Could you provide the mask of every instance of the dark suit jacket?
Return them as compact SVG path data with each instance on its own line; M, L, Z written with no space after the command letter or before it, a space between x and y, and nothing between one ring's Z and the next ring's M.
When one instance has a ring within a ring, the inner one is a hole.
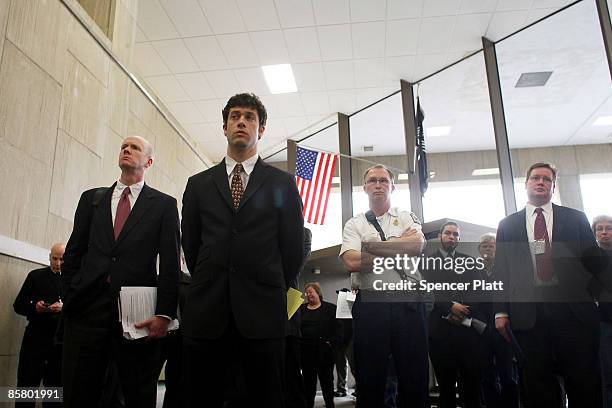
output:
M301 316L300 309L298 309L289 321L287 327L287 336L301 337ZM305 265L311 253L312 237L312 233L310 229L304 227L304 258L299 270L300 274L302 272ZM299 274L290 285L293 289L300 290L299 285Z
M464 326L454 326L442 317L449 315L451 310L452 302L455 301L470 306L470 317L486 322L486 317L480 308L478 303L471 303L466 300L470 298L469 293L456 291L452 293L446 292L442 293L434 293L435 301L432 311L429 316L429 338L444 338L448 336L451 330L460 329L470 329ZM467 270L462 274L457 274L453 270L437 269L423 270L424 277L430 282L467 282L471 283L474 279L478 279L477 273L472 270ZM435 258L444 259L444 256L439 249L429 258ZM454 258L472 258L468 255L455 251Z
M336 306L332 303L324 301L321 301L320 311L319 318L320 316L319 325L320 335L319 340L323 342L329 342L334 350L342 343L343 337L343 327L339 319L336 318ZM305 303L300 306L300 311L304 314L309 303Z
M571 312L586 325L597 326L598 320L595 305L587 288L590 279L594 276L603 278L601 260L594 236L584 213L570 208L553 204L553 227L551 241L551 246L554 272L559 281L559 285L551 288L535 287L534 282L534 267L529 246L526 225L526 209L510 215L501 221L497 233L496 258L494 272L496 278L504 281L504 291L496 297L493 309L495 313L508 312L513 329L524 330L532 328L536 319L536 302L544 300L568 303ZM607 279L606 287L612 286Z
M81 196L75 215L73 230L66 247L62 269L62 283L64 298L63 314L69 317L78 316L87 305L109 290L107 280L110 275L110 290L117 293L122 286L157 286L157 303L155 313L175 317L177 309L177 295L180 266L179 255L180 242L177 205L174 198L149 187L145 184L117 240L114 237L111 212L111 198L115 183L106 191L98 204L94 205L94 196L97 189L85 191ZM159 254L159 275L156 267Z
M286 291L295 281L303 261L304 239L302 204L293 176L267 164L259 158L252 172L238 210L233 209L225 161L190 178L183 197L182 224L184 254L192 279L183 317L183 332L186 337L197 339L217 339L223 334L232 316L239 332L247 338L280 338L286 335L287 316L286 307Z

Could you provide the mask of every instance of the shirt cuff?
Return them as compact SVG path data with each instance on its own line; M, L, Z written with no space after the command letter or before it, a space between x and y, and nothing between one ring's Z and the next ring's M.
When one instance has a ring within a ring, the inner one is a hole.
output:
M495 319L500 318L508 318L509 316L508 314L504 312L499 312L501 313L496 313L495 315Z
M155 316L160 317L161 317L168 320L168 321L172 321L173 319L166 315L158 314Z

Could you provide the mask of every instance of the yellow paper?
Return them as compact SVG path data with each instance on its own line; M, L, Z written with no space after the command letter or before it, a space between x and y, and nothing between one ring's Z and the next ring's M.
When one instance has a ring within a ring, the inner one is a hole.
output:
M287 292L287 309L288 319L292 319L291 318L299 308L302 303L303 303L302 292L290 287Z

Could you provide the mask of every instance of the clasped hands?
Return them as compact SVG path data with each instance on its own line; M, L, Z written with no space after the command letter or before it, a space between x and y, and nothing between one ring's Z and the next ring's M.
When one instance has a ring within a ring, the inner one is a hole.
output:
M166 318L158 316L154 316L146 320L139 322L134 325L136 329L147 328L148 330L148 334L147 338L152 339L162 338L162 337L166 336L168 327L171 321Z
M37 313L60 313L62 309L63 305L64 304L60 301L56 302L52 304L48 304L43 301L44 300L39 300L35 305L35 309Z

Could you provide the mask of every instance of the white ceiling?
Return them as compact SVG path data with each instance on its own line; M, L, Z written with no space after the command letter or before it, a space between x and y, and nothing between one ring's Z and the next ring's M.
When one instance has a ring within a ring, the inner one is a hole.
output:
M254 92L261 97L270 114L267 129L259 149L263 156L274 151L289 137L297 137L332 122L337 112L349 114L399 89L400 78L413 82L482 47L481 37L498 40L571 2L566 0L197 0L146 0L139 3L137 38L134 57L136 69L212 161L219 161L226 152L220 112L227 99L236 92ZM506 107L517 114L508 120L509 133L523 134L530 116L536 113L548 119L558 111L569 116L562 106L584 104L581 114L582 123L599 108L610 113L609 92L609 73L599 65L604 56L596 16L593 21L594 0L587 0L554 18L578 11L582 17L569 16L561 24L577 27L573 30L545 28L543 23L499 44L498 55ZM427 115L426 126L453 126L452 135L428 142L431 151L468 150L494 147L483 60L480 54L424 82L419 91ZM401 118L398 114L399 97L395 96L351 118L353 149L364 144L378 145L373 155L397 154L404 136L390 136L402 131ZM260 66L291 62L298 87L297 93L270 96ZM586 123L563 124L539 120L541 131L553 124L551 132L571 143L591 130ZM545 88L513 88L520 72L554 70ZM533 126L529 125L526 143L533 143ZM543 89L547 93L544 100L538 96ZM596 45L590 49L585 46L589 40Z

